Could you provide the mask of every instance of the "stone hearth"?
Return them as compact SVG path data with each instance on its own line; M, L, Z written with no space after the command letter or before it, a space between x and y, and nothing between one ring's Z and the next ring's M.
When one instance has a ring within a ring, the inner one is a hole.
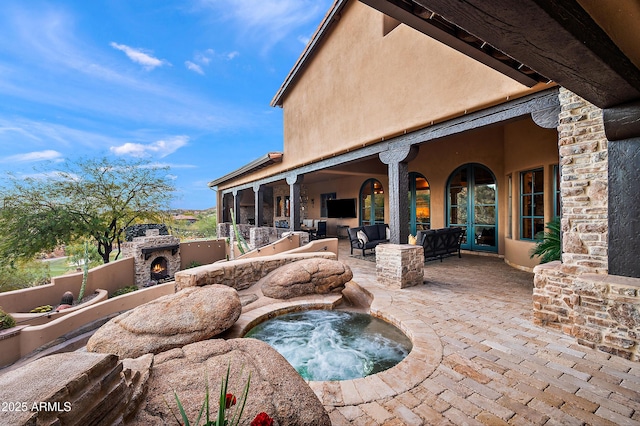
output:
M122 248L124 257L133 257L135 266L135 282L138 287L146 287L159 281L168 279L173 277L180 269L181 262L179 248L180 239L170 235L159 235L158 229L150 229L146 231L146 236L133 238L131 242L124 243Z

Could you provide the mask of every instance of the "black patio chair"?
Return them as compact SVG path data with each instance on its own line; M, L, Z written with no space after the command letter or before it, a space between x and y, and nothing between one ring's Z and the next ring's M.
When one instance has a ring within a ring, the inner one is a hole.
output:
M311 233L310 237L312 240L324 238L327 236L327 222L325 221L318 221L317 224L316 231Z

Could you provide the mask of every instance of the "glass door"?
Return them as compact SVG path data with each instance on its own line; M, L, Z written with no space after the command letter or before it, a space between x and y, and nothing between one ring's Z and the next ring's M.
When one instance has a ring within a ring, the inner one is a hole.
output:
M479 164L468 164L455 171L449 179L448 190L448 226L461 226L467 231L461 247L470 250L497 251L497 191L495 178L489 169Z
M409 226L410 235L416 235L417 231L430 229L430 189L428 181L420 174L412 171L409 175L409 215L410 219Z
M368 179L362 186L360 192L360 226L363 226L384 223L384 192L381 183L375 179Z

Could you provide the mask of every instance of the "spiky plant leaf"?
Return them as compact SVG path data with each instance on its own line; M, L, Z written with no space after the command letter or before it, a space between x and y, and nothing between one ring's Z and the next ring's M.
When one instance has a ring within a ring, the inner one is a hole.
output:
M536 246L531 250L530 259L537 256L540 257L540 263L547 263L552 261L561 260L562 251L561 238L561 230L560 219L556 217L545 225L548 231L538 232L535 237L537 241Z

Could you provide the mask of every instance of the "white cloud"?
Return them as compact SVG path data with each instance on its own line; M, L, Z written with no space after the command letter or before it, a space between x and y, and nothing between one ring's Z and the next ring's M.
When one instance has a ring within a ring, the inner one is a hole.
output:
M204 75L204 72L201 66L190 61L185 61L185 65L187 68L188 69L197 73L201 75Z
M318 21L329 8L332 2L328 0L319 1L313 0L200 0L200 4L215 10L217 14L223 18L235 21L242 31L244 36L248 35L253 39L261 42L268 49L279 42L297 29Z
M110 44L112 47L125 53L132 61L141 65L147 70L152 70L157 67L167 64L170 65L167 61L156 58L152 56L144 50L130 47L122 44L111 42Z
M21 173L17 175L23 179L46 180L64 180L79 181L83 178L76 174L67 172L57 171L48 171L50 172L32 173Z
M310 37L306 36L298 36L297 38L302 44L307 45L309 43L310 39Z
M202 75L206 74L205 73L203 67L209 66L213 60L221 60L230 61L234 59L240 55L239 51L234 51L226 53L217 53L212 49L208 49L202 52L198 52L194 54L193 61L185 61L185 65L188 69Z
M53 150L46 150L42 151L36 151L22 154L18 154L5 157L0 160L0 162L7 163L19 163L34 162L50 160L59 160L63 157L61 153L57 151Z
M190 139L186 136L177 136L168 140L161 140L148 144L128 143L118 146L114 146L110 147L111 152L117 155L127 155L140 158L147 157L157 157L162 158L171 154L187 144Z
M216 52L212 49L208 49L203 52L199 52L194 55L194 61L204 65L208 65L214 57Z
M159 168L180 169L189 169L198 168L198 166L197 165L189 164L179 164L167 163L153 162L155 163L151 163L144 165L139 166L142 168Z

